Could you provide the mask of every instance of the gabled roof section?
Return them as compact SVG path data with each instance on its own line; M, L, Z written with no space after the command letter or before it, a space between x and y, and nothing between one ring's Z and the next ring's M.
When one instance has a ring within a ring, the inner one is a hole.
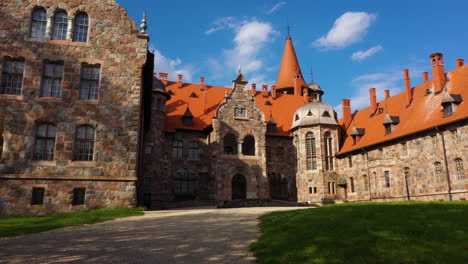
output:
M433 87L433 80L427 81L412 88L413 100L407 108L405 92L403 92L379 102L377 107L385 109L389 115L373 115L371 106L355 112L352 120L353 126L348 126L342 148L338 154L342 154L370 146L401 137L441 125L468 118L468 106L467 102L460 102L455 112L451 115L445 117L441 105L443 100L454 101L460 101L465 98L468 98L468 65L464 65L447 73L447 81L445 85L447 92L426 94L427 89ZM385 133L385 128L382 124L386 121L396 122L392 117L399 117L399 123L391 133L387 135ZM352 138L354 126L365 129L365 133L357 144L354 144ZM343 118L338 123L343 124Z
M289 35L286 40L281 63L276 83L276 89L293 88L294 86L294 79L296 75L299 75L301 84L301 86L306 86L306 82L304 81L297 57L295 51L292 41Z

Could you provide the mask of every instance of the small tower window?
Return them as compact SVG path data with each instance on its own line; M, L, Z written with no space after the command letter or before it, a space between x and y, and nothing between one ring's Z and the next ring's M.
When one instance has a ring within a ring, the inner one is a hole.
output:
M453 161L455 162L455 167L456 171L457 179L460 180L464 179L464 175L463 160L461 158L457 158Z
M306 166L307 170L313 170L317 169L317 164L316 147L315 138L313 133L311 132L310 132L306 134L306 160Z
M331 117L329 112L328 111L324 111L324 114L323 112L322 117Z
M325 158L325 170L332 170L334 169L333 154L333 149L332 138L330 132L326 132L324 136Z
M242 148L242 150L243 154L249 156L255 156L255 139L252 135L246 135L243 141Z
M385 185L387 188L391 186L390 181L390 172L388 171L384 171L385 181Z
M83 13L79 13L75 18L74 30L73 35L73 41L78 42L87 42L88 40L88 28L89 20L87 14Z
M435 177L437 182L441 182L443 181L443 177L442 173L443 171L442 164L440 162L436 162L434 163Z
M354 179L353 177L350 177L350 189L351 193L354 193L355 192Z
M228 135L224 136L223 142L224 150L224 154L230 155L234 155L237 154L237 141L236 137L232 134L226 134Z
M296 114L295 117L295 121L297 121L301 118L298 117L300 116Z

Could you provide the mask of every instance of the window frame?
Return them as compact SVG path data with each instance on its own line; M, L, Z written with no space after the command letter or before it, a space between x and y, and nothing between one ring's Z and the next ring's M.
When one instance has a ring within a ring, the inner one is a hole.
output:
M317 168L317 159L316 142L315 137L313 132L308 132L306 135L305 141L306 155L306 169L309 170L316 170Z
M329 131L324 134L324 135L325 163L325 170L327 171L334 170L333 150L333 139L331 134Z
M75 17L73 23L73 30L72 41L75 42L87 43L89 40L89 15L85 12L80 12L75 15ZM81 15L86 17L86 24L77 24L79 23L78 19ZM85 35L85 39L83 42L83 38L78 38L82 36L80 35ZM84 31L79 31L79 30L83 30Z
M31 38L40 39L44 39L46 38L47 24L47 11L42 7L36 7L32 10L31 15L31 20L30 31L29 35ZM35 18L35 13L40 11L43 12L41 15L44 15L45 20L40 20ZM40 32L38 32L42 34L37 35L33 34L36 25L40 25Z
M74 206L85 205L86 199L86 188L82 187L77 187L79 188L73 188L73 196L72 205Z
M33 160L38 161L42 160L45 161L50 161L54 160L56 139L57 127L55 124L49 123L41 123L36 126L35 135L35 140L33 154ZM45 126L45 136L39 136L39 131L42 126ZM55 130L53 137L49 135L49 129L53 127ZM42 142L42 147L40 152L40 156L37 150L39 142ZM52 152L50 153L47 152L50 142L52 142Z
M183 147L184 143L183 140L178 139L174 139L176 140L173 140L172 147L173 152L172 154L174 158L182 158L183 156Z
M101 76L101 64L90 64L84 63L81 65L80 84L80 91L79 100L98 100L99 96ZM88 72L88 76L85 76L85 68ZM88 83L87 87L83 87L85 83ZM95 71L97 68L97 76ZM95 94L95 97L91 96Z
M436 179L436 183L437 181L438 183L443 181L443 174L442 176L443 170L442 163L437 161L433 163L434 169L434 175Z
M197 182L196 175L192 172L185 168L184 168L177 170L174 174L174 192L175 196L180 197L192 197L196 196L197 188Z
M62 96L63 85L64 65L63 61L50 61L46 60L43 64L43 68L42 81L40 97L50 97L61 98ZM47 67L49 66L52 67L52 74L48 75ZM56 71L60 65L61 70L60 75ZM55 81L57 81L56 84L60 84L56 90L54 86ZM51 80L47 88L46 86L47 80ZM46 94L46 87L48 92Z
M70 20L66 11L62 10L57 10L52 18L52 39L55 40L67 40L67 35L69 20ZM59 18L58 15L61 15L64 14L66 18ZM60 22L59 19L63 19Z
M457 180L462 180L466 177L464 177L464 172L463 161L462 159L457 157L457 158L454 159L456 175L457 176Z
M21 57L19 58L14 58L5 56L3 62L2 73L0 87L0 94L18 95L22 94L24 75L25 59ZM7 82L6 78L9 77L10 83L9 92L5 91L7 90L5 83ZM21 63L21 73L15 72L17 67L18 63ZM12 72L7 72L7 68L14 68ZM19 84L19 87L14 87L13 83ZM6 67L9 63L13 64L9 67ZM16 80L16 82L13 81Z
M96 134L96 129L92 126L88 124L81 125L76 128L75 133L74 148L73 155L74 161L94 161L94 149ZM84 129L84 138L79 138L80 133L79 129ZM92 130L93 138L87 136L91 134L87 131Z
M44 203L45 192L45 188L43 187L33 187L31 193L31 201L30 205L43 205ZM37 198L41 197L40 198L40 199Z
M188 159L191 160L198 160L200 159L199 156L200 153L199 142L194 140L195 141L191 141L190 143L188 155Z

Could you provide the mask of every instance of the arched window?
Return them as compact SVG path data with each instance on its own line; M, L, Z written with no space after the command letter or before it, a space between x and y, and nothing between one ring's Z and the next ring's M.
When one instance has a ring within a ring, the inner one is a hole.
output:
M353 194L355 192L354 179L353 177L350 177L350 190Z
M332 138L330 132L326 132L324 135L324 142L325 152L324 150L325 156L325 170L332 170L334 169L333 158L333 151Z
M34 160L53 160L54 156L55 141L56 133L56 126L52 124L44 123L46 124L41 124L37 126L35 140L35 145L33 157Z
M317 165L316 148L314 133L310 132L306 134L306 166L307 170L313 170L317 169Z
M199 160L199 143L197 141L193 141L190 143L189 152L189 159L192 160Z
M236 137L232 134L226 134L228 135L224 136L223 142L224 150L224 154L233 155L237 154L237 142Z
M179 170L175 173L174 180L174 192L176 196L189 197L191 197L195 195L196 185L196 179L195 174L188 170L184 168Z
M181 158L182 157L183 149L183 141L181 140L174 140L173 143L173 157L177 158Z
M54 15L53 20L53 32L52 39L57 40L66 40L67 31L68 23L68 17L67 13L63 11L59 11Z
M255 156L255 139L252 135L248 135L244 137L244 138L242 146L242 151L244 155L253 156Z
M88 28L89 22L88 15L84 13L79 13L81 14L76 15L74 23L73 37L73 41L78 42L87 42L88 38Z
M85 125L77 127L76 131L74 151L74 160L79 161L93 161L94 145L95 134L95 130L92 126Z
M441 164L440 162L436 162L434 163L435 177L437 182L441 182L443 180L443 176L442 173L443 169Z
M455 167L456 171L457 179L460 180L464 179L464 175L463 160L461 158L457 158L453 161L455 162Z
M45 38L46 27L47 21L47 17L45 9L41 8L35 8L32 13L31 28L31 32L30 34L32 38Z

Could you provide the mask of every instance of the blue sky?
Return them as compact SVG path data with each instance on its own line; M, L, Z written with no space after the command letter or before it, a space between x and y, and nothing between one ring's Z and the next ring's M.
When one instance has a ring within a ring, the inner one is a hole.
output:
M336 1L316 0L242 0L166 1L116 0L127 9L129 14L139 25L143 10L147 9L148 21L148 32L151 38L150 45L156 54L155 72L169 72L169 79L176 80L176 73L183 73L185 81L199 83L199 77L205 77L207 85L229 86L236 73L237 66L241 65L247 79L252 83L273 85L276 79L286 35L288 23L304 77L309 83L311 68L314 74L314 79L325 92L324 100L334 106L339 106L342 98L351 98L353 109L368 107L368 88L376 87L379 99L383 97L384 89L390 89L393 95L403 90L402 70L409 68L413 87L421 82L421 72L426 71L431 72L428 56L434 52L443 52L447 71L454 69L456 57L468 59L468 24L467 19L468 1L464 0L404 0L381 1L371 0Z

